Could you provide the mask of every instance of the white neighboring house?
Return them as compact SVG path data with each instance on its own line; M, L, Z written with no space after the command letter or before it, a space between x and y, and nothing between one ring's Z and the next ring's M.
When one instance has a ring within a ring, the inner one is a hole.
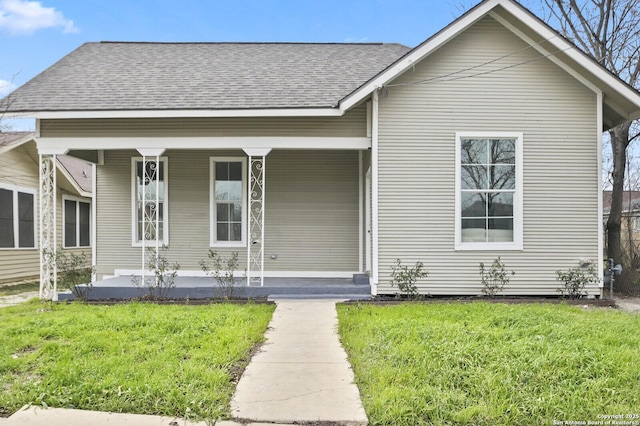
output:
M37 280L40 275L39 210L39 162L34 132L0 132L0 283ZM67 250L84 251L90 261L92 249L91 239L92 227L92 165L76 158L59 155L57 178L57 244Z

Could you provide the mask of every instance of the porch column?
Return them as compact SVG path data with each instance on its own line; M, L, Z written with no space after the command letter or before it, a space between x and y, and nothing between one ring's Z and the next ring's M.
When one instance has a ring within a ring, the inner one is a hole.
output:
M44 300L58 301L57 288L57 268L56 264L57 248L57 215L56 190L57 186L56 175L56 166L57 160L55 154L39 154L39 213L40 245L40 280L39 297Z
M141 214L141 258L142 262L141 275L141 284L146 285L147 270L157 265L159 250L161 245L160 224L160 171L162 166L160 157L165 150L139 149L138 151L142 156L142 166L140 204ZM155 282L156 287L159 282Z
M247 235L247 285L258 284L263 287L264 281L264 233L265 179L265 158L272 149L243 149L249 158L248 165L248 176L249 188L248 192L247 221L248 230Z

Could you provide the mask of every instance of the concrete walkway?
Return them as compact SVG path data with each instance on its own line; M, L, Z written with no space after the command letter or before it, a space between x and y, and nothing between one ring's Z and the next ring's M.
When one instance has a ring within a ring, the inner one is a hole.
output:
M336 328L337 324L336 300L276 300L277 307L266 335L267 341L260 352L254 356L239 382L231 406L233 416L238 419L265 422L285 423L322 421L355 424L368 424L367 419L347 356L339 341Z

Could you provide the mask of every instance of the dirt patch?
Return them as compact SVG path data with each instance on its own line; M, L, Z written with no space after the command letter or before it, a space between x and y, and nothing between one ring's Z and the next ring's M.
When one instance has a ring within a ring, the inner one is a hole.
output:
M27 301L33 298L38 297L38 292L29 292L25 293L22 293L14 295L6 296L0 296L0 308L9 306L13 306Z
M489 303L514 304L534 304L532 303L562 304L591 307L601 307L616 308L616 301L608 299L566 299L555 297L493 297L495 298L473 296L461 297L428 297L417 299L398 298L394 296L377 296L373 299L369 300L355 300L343 302L349 304L363 304L392 305L406 303L471 303L481 301Z
M616 297L615 300L617 306L622 310L633 313L640 313L640 297Z

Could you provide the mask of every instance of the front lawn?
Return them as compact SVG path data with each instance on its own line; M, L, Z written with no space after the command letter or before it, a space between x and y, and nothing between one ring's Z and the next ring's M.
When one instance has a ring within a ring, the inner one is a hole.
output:
M498 425L568 424L572 422L606 422L606 415L632 416L618 420L639 422L640 409L640 316L617 311L561 305L509 305L478 302L465 304L428 303L387 306L355 305L338 305L339 333L353 367L364 405L372 425L446 425L453 424Z
M34 301L0 310L0 416L7 416L27 404L34 404L92 410L173 416L194 419L211 419L224 418L230 415L229 403L235 389L235 382L249 359L250 350L263 339L263 335L274 309L273 305L239 305L223 304L200 306L174 306L137 303L108 306L95 306L79 304L51 304Z

